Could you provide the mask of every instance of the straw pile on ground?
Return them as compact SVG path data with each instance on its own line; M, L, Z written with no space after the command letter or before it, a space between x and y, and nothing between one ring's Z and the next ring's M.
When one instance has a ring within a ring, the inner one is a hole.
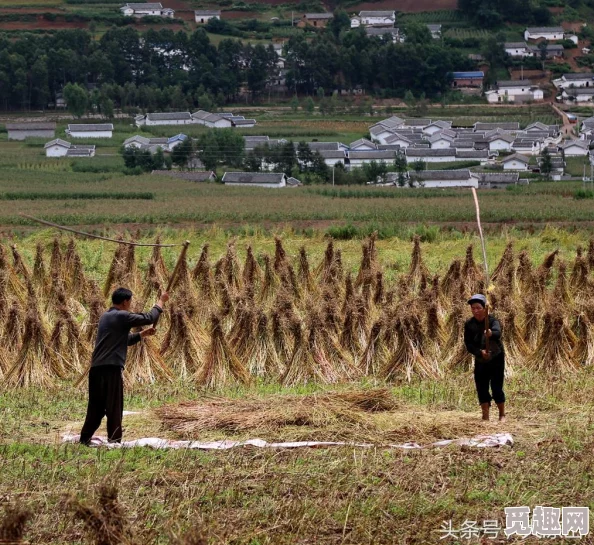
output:
M213 397L199 402L190 402L160 407L155 411L166 429L182 437L195 437L207 431L222 431L234 433L256 430L277 430L284 427L331 427L336 424L345 423L360 426L372 425L369 417L371 413L396 410L397 406L395 399L387 389L362 390L302 395L280 395L263 398L247 397L235 399Z
M303 246L296 255L290 255L277 236L272 255L257 255L250 246L242 253L233 240L216 261L207 245L182 263L169 310L162 316L157 336L132 349L125 377L127 386L180 379L211 389L259 381L294 386L310 383L332 384L370 377L396 382L423 379L438 380L448 375L468 371L473 362L463 344L463 323L469 316L465 298L483 288L482 265L475 261L473 246L436 276L425 264L420 238L412 240L410 265L402 274L395 274L393 268L381 266L375 235L362 242L361 262L355 270L345 270L340 249L330 240L320 261L314 264ZM109 292L122 284L136 290L135 311L148 310L168 280L168 269L158 249L142 264L132 248L117 246L106 279L93 278L85 271L74 240L56 238L49 244L38 244L31 264L15 245L8 249L0 245L0 316L6 321L0 332L0 384L4 387L50 387L75 378L88 364L100 315L109 305ZM552 252L535 265L526 251L516 253L510 241L493 273L493 286L489 293L495 315L502 321L509 370L534 369L560 375L594 363L594 316L587 303L594 293L594 239L586 255L580 247L573 258Z

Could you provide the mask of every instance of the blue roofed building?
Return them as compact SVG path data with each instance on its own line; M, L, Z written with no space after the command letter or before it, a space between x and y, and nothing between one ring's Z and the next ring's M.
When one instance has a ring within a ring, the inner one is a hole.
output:
M462 71L458 72L451 72L452 84L452 88L479 88L483 86L484 72L482 71Z

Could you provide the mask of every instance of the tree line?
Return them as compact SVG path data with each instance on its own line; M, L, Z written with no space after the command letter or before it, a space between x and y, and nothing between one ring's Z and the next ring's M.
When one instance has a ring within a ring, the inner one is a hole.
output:
M217 47L211 43L205 29L198 29L191 34L164 29L140 34L132 27L110 29L96 42L86 30L63 30L50 35L23 34L14 40L0 34L0 108L7 110L45 109L68 88L69 98L83 110L99 111L109 116L114 109L151 111L166 110L206 109L237 100L241 91L247 90L254 100L266 91L268 83L279 75L279 60L271 44L245 44L233 38L224 38ZM405 44L394 44L389 40L367 37L363 28L351 30L337 25L307 41L305 36L292 37L284 46L286 77L289 93L314 95L319 88L329 91L359 87L388 96L403 96L407 89L431 98L445 92L449 85L448 72L472 68L472 63L460 52L432 39L426 28L410 25Z

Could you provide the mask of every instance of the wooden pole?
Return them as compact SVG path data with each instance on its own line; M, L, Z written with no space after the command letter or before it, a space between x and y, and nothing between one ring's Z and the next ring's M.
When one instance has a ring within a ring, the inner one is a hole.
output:
M480 209L477 194L475 188L471 188L475 205L476 215L479 233L482 249L485 274L485 298L487 295L490 282L487 259L486 247L481 224L480 215ZM485 308L485 321L484 325L485 329L485 349L488 354L489 352L489 337L486 335L489 328L489 306L487 301Z

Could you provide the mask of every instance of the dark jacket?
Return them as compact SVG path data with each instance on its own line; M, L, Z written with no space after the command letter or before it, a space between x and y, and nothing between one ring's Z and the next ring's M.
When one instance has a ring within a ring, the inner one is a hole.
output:
M134 327L149 325L156 322L162 311L156 304L148 313L139 314L121 310L112 307L100 317L96 342L92 356L91 367L110 365L124 367L127 353L127 347L138 343L141 339L139 332L130 334L130 330Z
M473 355L477 364L485 362L481 356L481 350L485 348L484 321L478 321L473 317L465 322L464 333L464 340L467 351ZM492 331L492 335L489 339L489 348L491 359L503 353L503 346L501 340L501 327L500 323L493 315L489 315L489 328Z

